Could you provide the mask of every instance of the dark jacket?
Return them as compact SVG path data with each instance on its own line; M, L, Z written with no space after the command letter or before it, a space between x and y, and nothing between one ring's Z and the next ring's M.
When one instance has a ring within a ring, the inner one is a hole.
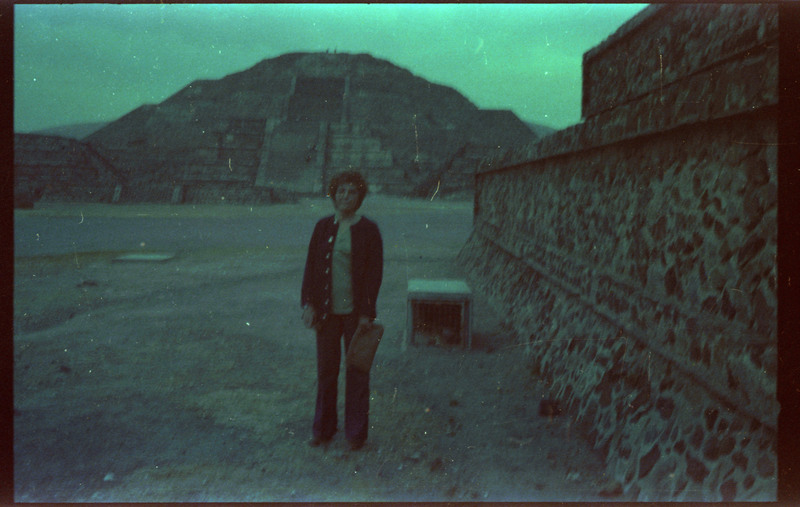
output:
M383 255L382 238L377 224L363 216L359 221L351 226L351 267L354 311L359 317L365 316L373 320L376 316L376 302L383 275ZM331 311L331 271L332 253L339 226L332 215L320 220L316 225L310 241L303 279L301 295L302 306L311 305L315 310L319 319L325 319Z

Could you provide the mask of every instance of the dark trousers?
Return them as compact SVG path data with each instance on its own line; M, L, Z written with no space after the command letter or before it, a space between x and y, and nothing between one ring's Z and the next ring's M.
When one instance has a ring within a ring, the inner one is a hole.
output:
M347 350L358 323L358 317L354 314L347 315L330 315L321 325L317 333L317 354L318 388L313 429L313 436L326 439L331 439L338 429L337 402L337 389L342 353L341 340L344 336L344 350ZM368 434L369 393L369 373L365 373L353 368L347 368L345 376L345 436L351 442L364 442Z

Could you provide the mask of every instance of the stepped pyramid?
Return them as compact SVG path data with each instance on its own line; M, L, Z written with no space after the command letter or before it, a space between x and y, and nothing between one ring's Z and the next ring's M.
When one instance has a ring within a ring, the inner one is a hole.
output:
M262 61L246 70L215 80L196 80L158 105L143 105L84 139L119 169L130 186L173 187L172 199L202 201L221 195L251 194L259 192L320 193L333 173L350 168L363 171L374 190L387 193L424 195L436 187L444 191L470 190L479 159L528 144L539 137L510 111L480 110L454 89L429 82L391 63L365 54L293 53Z

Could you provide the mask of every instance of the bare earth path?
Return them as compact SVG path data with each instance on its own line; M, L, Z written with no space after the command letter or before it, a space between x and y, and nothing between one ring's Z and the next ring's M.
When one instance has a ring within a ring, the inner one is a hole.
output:
M349 452L340 433L326 450L308 448L315 390L314 337L299 321L298 297L306 244L315 221L330 209L324 199L271 207L147 207L57 206L16 213L16 234L49 242L49 255L16 257L14 307L15 477L17 502L79 501L379 501L383 500L578 501L607 500L599 492L609 486L600 460L570 428L568 417L544 418L538 414L539 402L548 391L527 369L525 355L479 295L476 302L475 348L468 350L406 345L403 336L407 279L462 276L454 260L470 231L471 202L414 202L369 196L362 211L380 224L386 245L385 277L377 313L387 329L371 377L371 434L364 450ZM174 259L157 263L111 262L120 253L138 249L176 251ZM47 228L43 224L56 220L93 225L92 233ZM176 243L175 221L188 233ZM36 245L29 242L27 255L35 255ZM59 230L71 234L67 239L56 237Z

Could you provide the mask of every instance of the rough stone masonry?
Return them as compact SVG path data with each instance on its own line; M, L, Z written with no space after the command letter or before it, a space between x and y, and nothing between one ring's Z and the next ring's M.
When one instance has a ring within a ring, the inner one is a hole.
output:
M516 329L537 371L594 446L606 456L609 475L640 500L775 500L777 488L776 319L778 8L776 4L698 5L651 5L583 57L583 122L482 166L476 176L475 229L460 255L475 289L483 291Z

